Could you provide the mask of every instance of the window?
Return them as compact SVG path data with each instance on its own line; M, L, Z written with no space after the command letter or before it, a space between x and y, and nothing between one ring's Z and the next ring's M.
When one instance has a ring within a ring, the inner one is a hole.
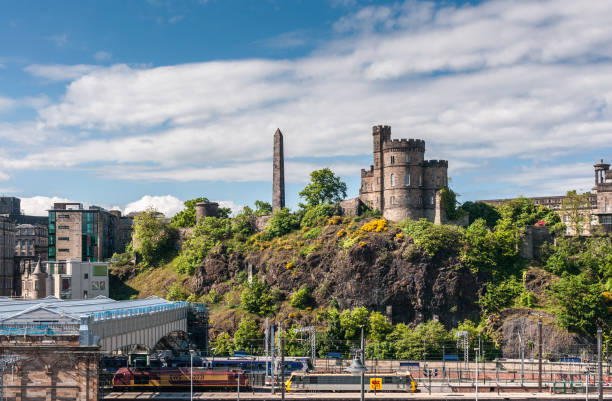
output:
M56 217L61 218L70 218L70 215L68 214L60 214Z
M410 186L411 182L411 175L412 174L408 173L405 178L405 184L406 186Z
M391 181L391 186L394 187L396 182L395 181L395 174L392 173L390 177Z
M411 157L412 156L408 155L406 157L406 162L409 163L411 162Z
M419 186L423 186L423 176L422 173L419 177Z
M395 156L390 156L390 162L391 164L395 164Z
M58 237L57 240L60 241L69 241L69 237Z
M390 199L390 203L393 205L397 204L396 201L396 200L395 196L391 196Z
M88 277L88 273L84 273L84 279L86 279L87 281Z
M58 252L68 252L71 250L64 248L60 248L59 250L58 248Z
M100 290L105 290L105 281L101 281L100 280L99 285Z
M57 229L67 229L71 228L69 226L61 225L57 227L59 228Z
M378 184L380 184L380 177L377 177L376 182Z
M91 285L92 290L99 290L99 282L97 281L93 281L92 280Z
M430 204L433 205L434 203L434 196L431 196L430 199Z

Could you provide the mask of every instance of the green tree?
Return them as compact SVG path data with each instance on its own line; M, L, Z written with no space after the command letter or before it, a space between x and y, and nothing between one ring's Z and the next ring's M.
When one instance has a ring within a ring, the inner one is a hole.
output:
M607 317L607 309L601 294L603 289L600 283L596 282L592 282L583 274L574 276L566 275L558 282L551 286L550 295L554 302L554 310L560 325L571 331L579 332L594 336L598 325Z
M244 316L241 320L235 333L234 332L233 343L234 350L241 350L249 352L253 351L259 353L261 349L262 340L263 336L256 322L247 316Z
M223 240L231 237L232 225L231 219L211 217L204 217L197 224L190 238L184 242L181 251L177 260L177 269L180 273L193 274L195 268L203 262L209 251Z
M457 194L453 190L448 187L443 187L440 192L440 196L441 206L444 210L448 219L453 220L463 216L465 212L461 209L456 206L458 205L457 198Z
M276 211L270 219L266 228L265 232L268 238L273 238L282 236L290 232L299 227L299 218L291 213L288 208L283 208Z
M324 169L312 171L310 175L311 179L310 183L299 193L299 196L305 200L307 204L300 204L301 207L314 206L323 203L338 203L346 197L347 185L328 168L324 168Z
M229 356L233 354L234 348L232 342L232 337L227 332L223 332L218 335L213 342L214 350L215 355L224 356Z
M575 235L580 236L590 225L590 221L591 217L588 193L582 194L578 194L576 190L572 190L567 192L561 203L560 214L567 217L571 231L572 230Z
M408 235L413 238L415 243L424 250L430 257L434 257L439 253L455 254L459 250L463 240L462 236L462 232L457 226L443 225L436 225L425 219L420 219L416 221L410 219L406 219L400 223L401 229Z
M306 286L302 286L302 287L293 293L290 299L290 305L296 308L300 309L304 309L308 307L312 307L314 304L314 300L309 290Z
M498 312L505 308L513 305L514 301L523 291L523 284L516 277L512 276L498 284L491 282L486 283L484 286L484 290L481 294L478 302L480 305L482 312L486 315Z
M273 313L277 307L274 302L274 298L271 293L269 286L258 278L254 277L251 283L246 285L241 294L241 307L249 312L264 316Z
M339 352L346 351L344 344L344 332L341 324L339 311L334 307L330 307L318 315L318 319L321 321L325 321L327 325L325 332L320 335L317 340L319 344L318 347L319 357L325 357L328 352Z
M259 200L256 200L254 204L256 209L255 210L254 215L257 216L265 216L272 215L272 206L270 203Z
M152 266L156 266L170 257L174 250L174 246L177 236L176 230L164 223L159 218L159 214L154 208L150 208L134 217L132 249L140 256L143 266L147 267Z
M361 327L365 328L363 333L367 336L369 327L368 323L369 313L365 307L358 307L351 310L345 309L340 315L340 323L344 333L344 338L348 346L358 344L361 332Z
M185 208L181 211L174 215L171 220L171 224L176 227L182 228L195 226L196 222L196 218L195 207L196 203L205 202L210 202L206 197L200 197L185 201L184 204Z
M307 207L303 216L300 223L301 227L313 227L319 225L323 225L327 223L328 218L340 213L340 209L333 205L325 203L321 204Z
M481 202L477 202L467 201L462 204L458 209L465 211L469 216L469 223L471 224L478 219L481 218L485 220L488 227L494 227L501 216L495 207L485 203Z

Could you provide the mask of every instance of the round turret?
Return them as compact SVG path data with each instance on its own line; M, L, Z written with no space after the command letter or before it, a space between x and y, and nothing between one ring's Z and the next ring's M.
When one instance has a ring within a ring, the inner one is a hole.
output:
M204 217L218 217L218 203L214 202L200 202L195 204L196 210L196 222L200 221Z

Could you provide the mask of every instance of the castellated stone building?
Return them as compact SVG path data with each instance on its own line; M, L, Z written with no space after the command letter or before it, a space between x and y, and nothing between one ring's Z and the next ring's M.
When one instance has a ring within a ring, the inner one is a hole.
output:
M445 223L446 218L440 204L440 189L447 187L447 178L448 160L425 160L425 141L418 139L391 139L391 126L373 126L373 163L368 170L361 169L361 185L359 195L359 199L370 208L380 210L388 220L398 221L408 218L414 219L425 218L438 224Z

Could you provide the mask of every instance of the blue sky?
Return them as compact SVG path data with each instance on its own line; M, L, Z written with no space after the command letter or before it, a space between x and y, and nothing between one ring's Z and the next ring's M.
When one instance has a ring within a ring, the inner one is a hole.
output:
M601 158L608 160L612 133L612 27L606 19L612 14L612 3L599 1L505 0L459 2L323 0L151 0L133 1L25 1L5 3L0 16L0 194L21 197L27 213L43 213L53 200L67 199L130 211L152 205L170 215L179 210L183 200L203 195L233 207L271 199L272 136L277 126L285 133L288 204L294 207L311 170L329 166L349 184L349 197L358 194L360 169L371 165L371 125L391 125L394 138L425 138L428 159L448 159L453 188L466 200L524 195L561 194L570 189L589 190L593 181L592 164Z

